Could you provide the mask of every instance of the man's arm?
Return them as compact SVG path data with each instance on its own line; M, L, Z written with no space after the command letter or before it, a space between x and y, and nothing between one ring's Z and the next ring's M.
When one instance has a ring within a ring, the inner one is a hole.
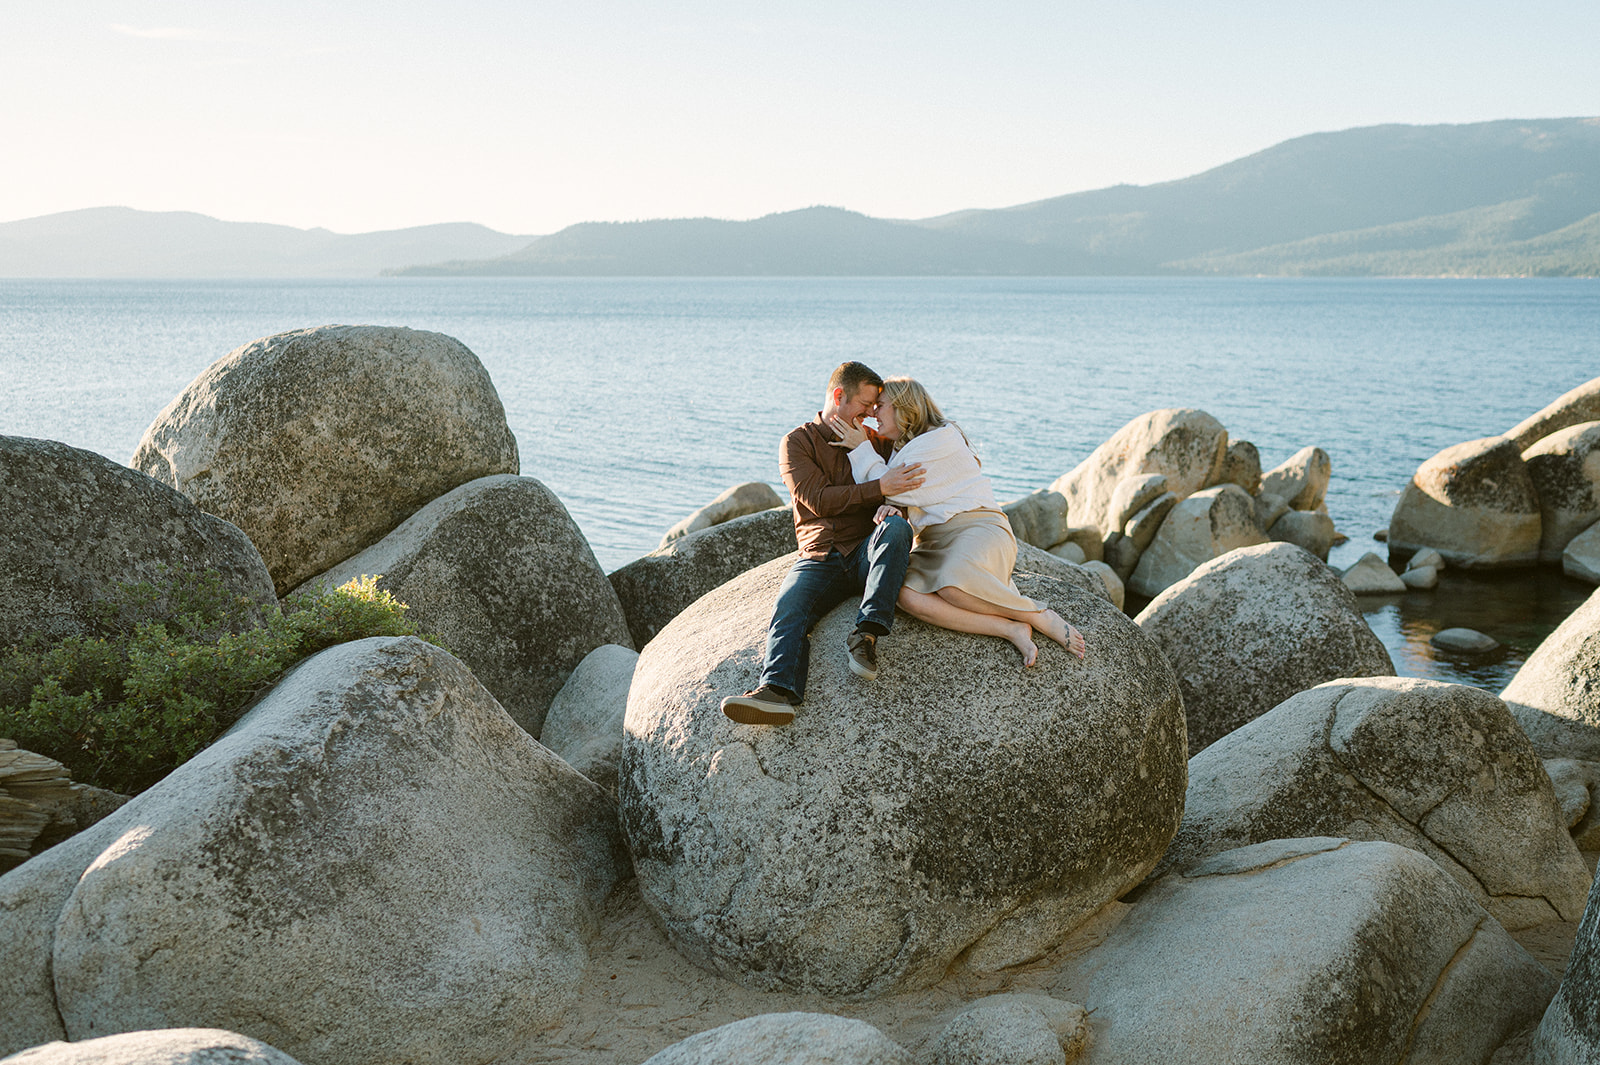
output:
M808 444L808 439L803 433L793 433L784 438L780 446L780 471L791 496L813 514L822 517L832 517L856 506L881 504L885 498L877 480L861 484L833 484L819 465Z

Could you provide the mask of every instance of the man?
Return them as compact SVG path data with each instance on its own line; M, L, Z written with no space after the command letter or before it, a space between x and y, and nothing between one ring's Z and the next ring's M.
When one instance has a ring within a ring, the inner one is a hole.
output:
M824 614L849 596L862 596L854 629L847 641L848 664L854 673L870 681L877 673L877 639L891 631L896 601L907 569L913 532L904 518L893 514L875 525L874 517L887 496L920 486L924 477L919 463L891 469L877 481L856 485L846 449L834 445L840 438L829 426L837 418L856 426L876 404L883 387L881 377L859 362L846 362L832 372L823 408L814 420L791 431L780 445L780 470L792 498L800 556L781 587L769 630L759 687L747 693L723 699L722 711L736 723L777 725L791 722L804 694L811 629ZM889 445L874 439L874 445L886 453Z

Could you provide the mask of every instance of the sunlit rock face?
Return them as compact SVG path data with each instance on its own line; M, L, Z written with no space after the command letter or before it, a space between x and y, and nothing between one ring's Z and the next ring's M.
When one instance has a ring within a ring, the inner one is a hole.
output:
M1435 548L1451 565L1469 568L1493 568L1533 564L1538 560L1541 529L1539 500L1520 450L1508 437L1491 437L1453 445L1423 462L1397 502L1388 530L1388 543L1392 554L1406 557L1424 548Z

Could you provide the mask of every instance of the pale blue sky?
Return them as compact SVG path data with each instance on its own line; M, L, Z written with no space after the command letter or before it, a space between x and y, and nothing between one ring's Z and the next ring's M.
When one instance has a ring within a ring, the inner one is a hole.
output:
M1110 184L1172 180L1305 133L1387 122L1429 123L1600 114L1600 3L1588 0L1477 3L1259 2L780 3L464 0L448 5L407 2L0 0L0 221L108 203L352 232L462 219L513 232L546 233L576 221L707 215L741 218L822 203L889 217L923 217L965 207L1002 206Z

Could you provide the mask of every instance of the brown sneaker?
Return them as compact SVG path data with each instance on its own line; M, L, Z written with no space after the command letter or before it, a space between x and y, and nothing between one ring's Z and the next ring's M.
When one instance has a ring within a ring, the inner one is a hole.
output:
M721 702L721 710L729 719L742 724L782 725L792 722L799 699L788 692L770 685L763 685L742 695L726 697Z
M877 676L878 668L876 645L877 636L867 632L856 630L851 633L847 640L848 660L849 668L857 675L866 680L873 680Z

